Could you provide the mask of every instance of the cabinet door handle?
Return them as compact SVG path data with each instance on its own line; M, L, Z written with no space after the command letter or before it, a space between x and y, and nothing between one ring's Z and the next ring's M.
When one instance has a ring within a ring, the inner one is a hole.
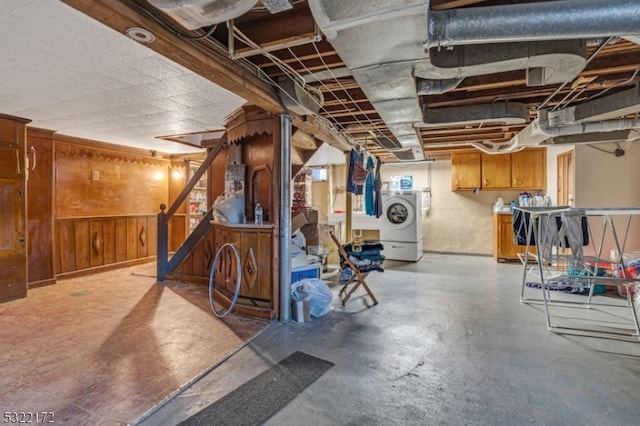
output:
M30 150L32 154L32 158L31 167L30 167L32 171L35 170L36 164L36 150L34 146L32 146L31 145Z
M16 151L16 158L17 174L19 174L21 173L20 156L20 152L18 148Z
M484 179L484 183L483 184L484 186L488 186L489 185L489 181L488 179Z

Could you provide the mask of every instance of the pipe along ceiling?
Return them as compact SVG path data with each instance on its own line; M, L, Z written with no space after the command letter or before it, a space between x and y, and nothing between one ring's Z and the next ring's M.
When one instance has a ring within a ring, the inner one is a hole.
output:
M424 158L424 147L417 128L457 124L528 122L529 114L524 105L497 101L486 105L449 108L433 108L421 102L420 96L443 93L454 89L467 77L516 70L526 70L526 82L529 87L572 82L587 64L587 41L619 35L633 42L640 42L640 2L633 0L608 0L605 8L600 0L570 0L431 11L428 0L400 0L392 2L376 0L347 1L339 0L309 0L309 6L318 25L340 56L376 110L394 135L397 142L383 144L401 160L419 160ZM640 99L635 88L633 93L624 92L552 113L542 109L534 120L511 140L503 144L474 144L478 148L491 153L513 151L528 146L557 142L571 135L585 135L604 132L620 137L622 131L635 135L631 130L640 127L636 121L621 119L624 115L640 112Z

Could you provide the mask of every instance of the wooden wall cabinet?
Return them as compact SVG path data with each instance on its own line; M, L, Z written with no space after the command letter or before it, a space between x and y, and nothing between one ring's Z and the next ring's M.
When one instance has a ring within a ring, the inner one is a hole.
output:
M481 188L481 154L478 150L473 152L454 152L451 154L452 168L452 190L458 190Z
M452 166L452 190L468 190L478 188L488 190L546 190L546 148L529 148L518 152L501 154L487 154L476 151L453 152L451 156Z
M546 189L546 149L535 148L537 149L527 149L517 152L511 153L511 176L512 180L511 187L515 189L535 190L536 189Z
M511 158L510 154L499 154L493 155L491 154L481 153L481 160L482 189L501 189L510 188L511 184Z

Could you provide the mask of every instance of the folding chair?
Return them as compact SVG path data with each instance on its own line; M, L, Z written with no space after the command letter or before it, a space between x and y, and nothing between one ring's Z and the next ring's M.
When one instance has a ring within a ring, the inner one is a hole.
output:
M348 281L342 286L339 292L339 295L343 305L347 302L353 293L357 290L361 284L366 291L366 292L372 300L374 305L379 304L373 293L365 281L370 271L368 272L361 272L359 268L349 259L349 256L340 242L330 230L330 235L338 249L340 257L341 257L352 272L352 274Z

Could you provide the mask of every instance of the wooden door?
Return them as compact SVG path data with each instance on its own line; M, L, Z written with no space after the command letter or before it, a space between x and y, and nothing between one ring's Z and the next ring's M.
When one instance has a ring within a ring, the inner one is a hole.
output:
M509 154L490 154L482 153L482 189L499 189L510 188L511 184L511 158Z
M557 203L561 206L574 206L574 172L573 151L569 151L562 154L558 155L557 160L558 175L557 190Z
M476 151L477 152L454 152L451 157L452 165L452 190L472 189L481 187L481 153Z
M27 247L25 189L26 180L25 161L26 120L0 115L0 302L26 296L27 270Z
M49 132L30 129L27 136L27 145L28 171L29 177L27 181L27 215L28 247L28 282L30 286L34 284L41 285L55 283L54 273L53 240L53 199L52 195L53 169L53 132Z

